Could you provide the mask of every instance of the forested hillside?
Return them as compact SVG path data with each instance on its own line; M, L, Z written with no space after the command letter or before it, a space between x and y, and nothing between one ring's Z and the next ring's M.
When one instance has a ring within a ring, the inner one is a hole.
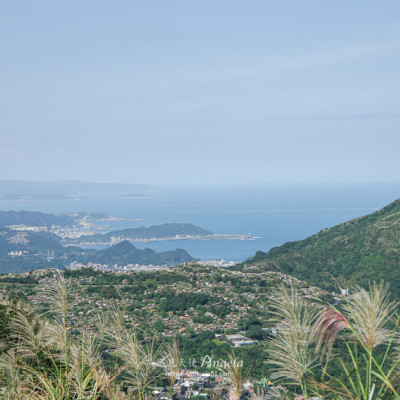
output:
M392 291L397 292L400 288L400 199L373 213L324 230L304 240L286 243L282 246L273 248L267 253L260 251L250 260L237 267L237 269L282 271L322 287L329 288L336 284L330 275L337 279L340 285L347 287L356 284L367 286L370 281L379 281L383 279L390 282Z

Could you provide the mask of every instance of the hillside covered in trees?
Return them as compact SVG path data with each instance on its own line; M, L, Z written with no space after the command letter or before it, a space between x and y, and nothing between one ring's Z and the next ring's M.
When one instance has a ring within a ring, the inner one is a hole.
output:
M346 287L357 284L367 287L370 281L379 281L383 279L390 282L392 291L396 293L400 288L400 198L382 209L369 215L363 216L324 230L303 240L286 243L267 252L258 251L252 259L241 264L235 268L258 271L263 270L280 271L325 288L330 288L336 284L331 276L335 278L341 286Z

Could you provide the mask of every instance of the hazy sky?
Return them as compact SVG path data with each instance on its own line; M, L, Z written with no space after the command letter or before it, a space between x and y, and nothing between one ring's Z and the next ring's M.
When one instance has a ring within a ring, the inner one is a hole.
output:
M210 0L108 1L2 0L0 8L0 178L33 180L64 179L142 183L191 183L355 181L399 181L400 166L400 1L328 1Z

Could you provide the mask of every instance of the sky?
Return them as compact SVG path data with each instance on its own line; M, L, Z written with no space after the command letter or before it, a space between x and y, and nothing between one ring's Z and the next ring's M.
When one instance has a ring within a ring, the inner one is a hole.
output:
M154 0L104 1L2 0L0 7L0 179L41 180L68 179L104 182L163 184L327 182L381 182L400 181L400 2L396 0L331 1L207 0L198 1Z

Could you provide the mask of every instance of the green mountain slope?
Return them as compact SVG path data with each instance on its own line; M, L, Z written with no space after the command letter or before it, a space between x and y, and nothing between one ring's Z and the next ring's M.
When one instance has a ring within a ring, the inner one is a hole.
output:
M280 271L325 288L333 287L334 281L329 274L336 278L340 285L344 287L356 284L367 286L369 281L378 281L382 279L390 283L392 291L400 291L400 198L382 209L376 212L324 230L304 240L286 243L282 246L273 248L266 253L260 251L250 260L238 267L259 270L265 270Z

